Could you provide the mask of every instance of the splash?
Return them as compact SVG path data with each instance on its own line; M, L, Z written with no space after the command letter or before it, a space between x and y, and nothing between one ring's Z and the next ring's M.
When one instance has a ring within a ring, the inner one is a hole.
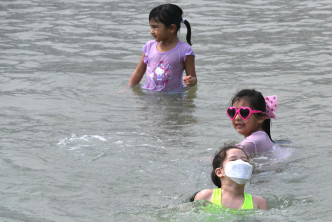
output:
M258 155L252 158L253 162L255 166L255 172L259 172L272 170L276 170L280 169L285 166L289 162L293 152L293 149L289 147L286 147L284 143L281 141L282 142L277 141L273 148L272 152L266 154Z
M72 134L71 137L67 137L63 139L62 139L56 144L60 147L64 148L68 148L68 150L75 150L84 147L91 147L95 145L97 141L98 142L106 142L107 140L107 139L101 136L97 135L88 135L78 136L74 134Z

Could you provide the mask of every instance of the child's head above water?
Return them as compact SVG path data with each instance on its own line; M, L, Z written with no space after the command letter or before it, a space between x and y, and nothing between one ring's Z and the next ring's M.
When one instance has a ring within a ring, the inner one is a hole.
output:
M227 115L231 118L233 126L237 132L247 137L253 132L261 130L265 131L271 140L272 141L270 130L270 126L271 122L270 118L276 118L272 111L276 111L277 107L276 96L266 97L264 98L261 93L253 89L244 89L240 91L232 98L231 105L227 110Z
M182 22L186 25L187 29L187 34L186 38L188 43L191 45L191 27L189 22L182 17L183 13L182 9L178 6L174 4L162 4L152 9L149 15L149 21L159 22L163 24L166 28L170 28L172 24L176 25L176 31L178 31L181 27L181 22Z
M220 178L216 173L216 169L220 168L220 170L224 169L224 168L226 164L227 163L231 161L241 160L247 162L249 162L249 157L246 152L242 149L234 145L228 145L223 147L216 153L212 162L212 166L213 168L211 174L211 178L213 182L216 186L220 188L221 186L221 182Z
M249 157L245 151L235 145L229 145L221 148L216 154L212 162L213 168L211 176L213 183L219 188L213 189L205 189L198 192L190 199L191 201L200 200L206 200L214 204L213 207L220 206L224 208L239 209L269 209L265 199L259 196L250 194L244 192L245 185L251 178L253 167L249 162Z

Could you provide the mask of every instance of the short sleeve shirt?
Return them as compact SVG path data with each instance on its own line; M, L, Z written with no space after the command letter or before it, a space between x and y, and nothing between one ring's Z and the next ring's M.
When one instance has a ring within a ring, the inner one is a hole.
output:
M274 144L266 133L267 132L261 131L255 131L257 132L253 132L250 136L247 137L240 143L237 145L239 146L245 150L248 154L260 154L272 151L274 146Z
M142 51L145 55L144 61L147 65L146 76L146 83L142 87L149 90L158 91L166 91L179 89L183 87L183 83L182 78L184 70L184 64L188 55L195 55L190 45L179 40L177 46L171 50L163 53L158 51L157 48L158 42L151 40L144 45Z

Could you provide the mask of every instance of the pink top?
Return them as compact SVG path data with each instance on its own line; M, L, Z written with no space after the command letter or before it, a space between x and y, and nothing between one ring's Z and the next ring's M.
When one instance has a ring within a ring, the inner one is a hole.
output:
M184 68L184 64L186 60L186 56L191 55L195 55L190 45L179 40L177 46L173 49L167 52L163 53L159 52L157 49L158 42L154 40L149 40L143 47L142 51L145 55L144 61L147 65L146 76L146 83L141 87L149 90L158 91L166 91L179 89L183 87L182 79Z
M273 149L274 144L266 133L267 132L261 131L258 131L254 132L249 136L244 139L241 143L237 144L239 146L245 150L248 154L260 154L272 151Z

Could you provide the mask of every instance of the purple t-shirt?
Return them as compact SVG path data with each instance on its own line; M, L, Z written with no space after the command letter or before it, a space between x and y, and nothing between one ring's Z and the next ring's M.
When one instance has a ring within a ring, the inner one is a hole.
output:
M183 87L183 83L182 79L184 68L184 64L186 60L186 56L191 55L195 55L190 45L179 40L179 41L176 47L169 51L164 53L159 52L157 49L158 42L151 40L143 46L142 52L145 54L144 63L147 64L146 77L146 83L141 87L149 90L158 91L166 91L179 89Z
M237 144L239 146L245 150L248 154L260 154L272 151L273 149L274 144L266 133L267 132L261 131L258 131L254 132L249 136L244 139L241 143Z

